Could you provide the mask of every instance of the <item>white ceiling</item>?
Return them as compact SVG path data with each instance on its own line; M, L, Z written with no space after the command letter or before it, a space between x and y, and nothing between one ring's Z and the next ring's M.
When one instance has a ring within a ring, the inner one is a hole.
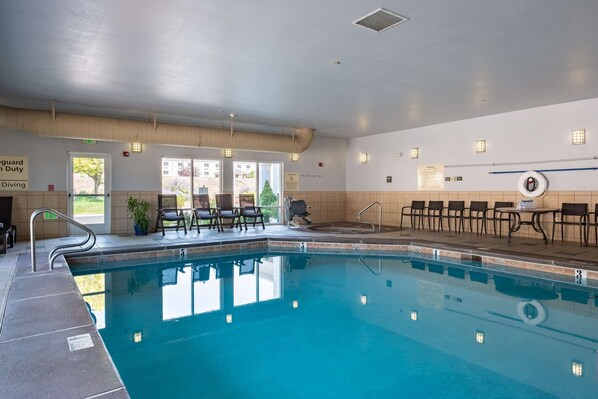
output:
M0 5L0 104L25 108L48 108L54 99L58 111L140 118L156 113L159 120L213 126L228 125L228 113L237 113L236 126L285 133L293 126L315 128L319 135L351 138L532 107L598 97L598 0L387 0L382 2L366 0L165 0L1 0ZM379 34L351 22L382 6L406 17L410 20Z

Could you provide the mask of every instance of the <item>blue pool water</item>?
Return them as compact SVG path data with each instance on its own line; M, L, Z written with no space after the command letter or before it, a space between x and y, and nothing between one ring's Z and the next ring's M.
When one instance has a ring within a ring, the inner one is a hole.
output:
M381 258L371 257L261 253L170 261L108 271L106 263L74 273L86 301L90 304L102 336L132 398L456 398L598 398L598 302L595 289L489 270L474 264L458 264L414 257Z

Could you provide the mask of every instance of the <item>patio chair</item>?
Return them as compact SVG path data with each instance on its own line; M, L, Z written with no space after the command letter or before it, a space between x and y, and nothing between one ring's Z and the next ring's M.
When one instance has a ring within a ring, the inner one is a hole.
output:
M595 209L593 212L589 212L587 215L586 226L586 245L590 244L589 243L590 237L590 231L592 227L594 230L595 242L597 246L598 244L598 204L595 205Z
M444 201L429 201L428 207L426 209L426 215L428 222L428 229L433 231L437 231L436 228L436 219L438 219L438 231L443 230L442 222L442 218L444 206Z
M2 239L2 247L0 247L0 254L6 254L7 246L12 249L16 240L16 226L12 224L12 207L13 199L12 195L7 197L0 197L0 239Z
M192 271L193 272L192 277L192 282L204 282L209 281L210 277L210 272L212 263L205 263L200 262L193 264Z
M560 210L553 213L553 217L552 242L554 242L555 230L556 225L560 225L561 229L561 240L564 241L565 233L564 226L579 226L580 244L582 245L587 242L586 231L586 225L588 205L584 203L562 203L562 206Z
M215 194L217 210L218 220L221 230L219 231L223 231L223 220L229 220L231 228L236 227L242 229L240 215L238 211L234 206L231 194Z
M469 220L470 233L474 231L472 226L474 219L476 222L476 234L479 235L484 232L487 234L487 219L488 201L471 201L469 207L464 209L463 220Z
M409 216L411 221L411 227L418 230L421 226L423 229L423 222L425 206L425 201L412 201L410 206L406 206L402 207L401 212L400 228L402 229L403 219L404 216Z
M264 220L264 216L261 210L261 207L255 205L255 199L253 194L239 194L239 201L241 213L242 220L246 231L247 229L247 222L248 218L252 223L254 228L258 220L261 222L262 228L265 229Z
M187 232L184 215L182 210L178 208L176 195L172 194L162 195L164 194L158 194L158 217L156 225L161 228L163 236L165 235L165 228L176 228L177 233L181 224L184 229L185 235ZM165 221L170 222L176 222L176 225L168 226L163 225Z
M197 232L200 233L200 220L205 220L209 221L208 229L216 228L220 232L220 227L218 222L218 218L217 209L210 207L210 202L208 194L193 194L193 212L190 227L191 230L195 224L197 228Z
M463 220L465 205L464 201L449 201L446 208L446 212L442 218L447 220L449 231L452 231L451 224L451 220L455 220L455 232L459 233L464 230L464 218Z
M501 201L496 201L493 208L489 208L488 211L486 221L492 221L493 229L495 236L497 233L497 222L498 224L498 235L500 239L502 236L502 223L505 222L510 223L510 214L506 212L502 212L497 209L504 208L509 208L514 206L513 202Z

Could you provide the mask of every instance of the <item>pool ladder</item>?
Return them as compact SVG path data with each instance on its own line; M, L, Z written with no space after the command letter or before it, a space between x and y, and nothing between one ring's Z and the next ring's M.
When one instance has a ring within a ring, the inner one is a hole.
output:
M358 214L358 221L361 223L368 224L372 226L372 231L376 233L376 229L375 225L369 222L365 222L361 220L361 215L373 206L376 205L378 206L378 232L381 232L381 226L382 210L382 206L378 201L374 201L361 210Z
M359 257L359 262L368 269L369 269L372 274L376 275L380 275L382 271L382 259L380 258L378 258L378 271L376 271L365 262L362 257Z
M90 228L63 214L51 208L40 208L33 212L30 218L30 238L31 254L32 272L36 272L36 258L35 223L36 217L45 212L53 214L71 224L85 231L86 233L86 237L83 241L74 243L59 245L51 250L48 256L49 269L54 270L54 262L57 257L61 255L83 252L90 250L95 245L96 239L96 235Z

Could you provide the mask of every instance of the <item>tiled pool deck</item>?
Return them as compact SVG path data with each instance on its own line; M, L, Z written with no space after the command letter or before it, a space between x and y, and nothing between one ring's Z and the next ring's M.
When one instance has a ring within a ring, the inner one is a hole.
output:
M0 390L2 398L127 398L128 394L117 373L77 289L69 269L62 263L54 270L50 271L45 263L48 250L73 238L38 241L38 273L31 273L29 243L20 242L5 255L0 255ZM453 233L406 230L391 233L359 235L315 233L300 229L290 229L283 226L268 226L265 230L250 227L247 232L227 229L223 232L202 230L200 235L195 230L185 236L182 232L167 232L166 237L156 233L145 237L100 236L91 254L103 260L124 259L123 253L134 252L140 257L155 256L154 251L172 255L176 249L194 247L190 251L203 252L260 246L274 248L299 246L299 242L308 242L308 251L336 251L340 250L377 251L406 248L429 253L434 248L440 250L442 256L474 255L490 262L499 259L501 267L531 268L558 274L563 278L571 280L575 268L588 270L590 278L598 280L598 246L582 247L578 243L560 242L546 245L539 239L513 237L510 244L503 238L465 233L458 235ZM70 352L66 338L89 333L94 347Z

